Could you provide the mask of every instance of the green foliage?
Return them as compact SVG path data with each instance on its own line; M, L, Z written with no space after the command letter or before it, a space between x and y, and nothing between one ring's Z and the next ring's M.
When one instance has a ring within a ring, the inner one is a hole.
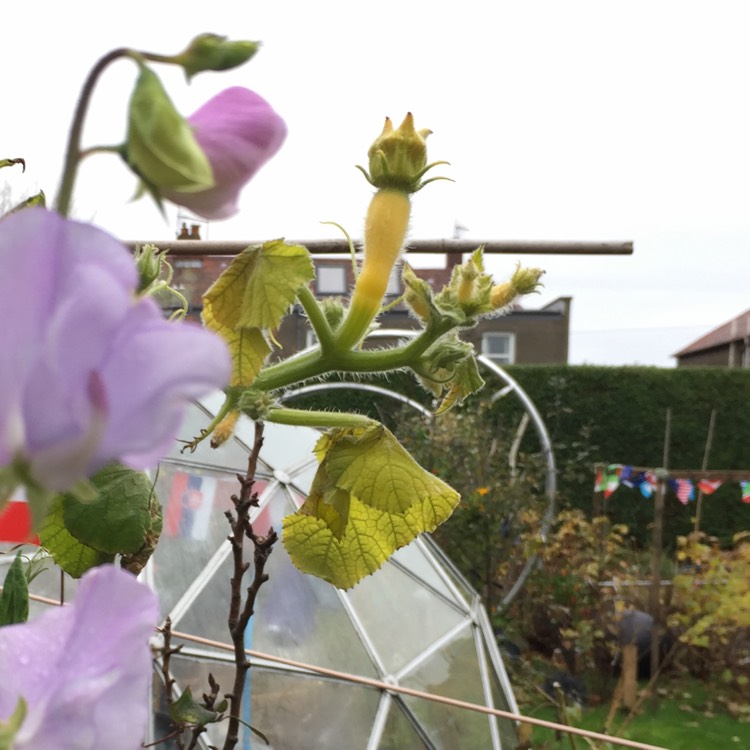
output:
M277 240L265 243L262 247L249 248L234 258L231 264L204 295L203 321L206 327L218 333L226 340L232 354L233 368L231 384L237 386L251 386L271 350L263 329L276 328L296 297L297 291L313 277L313 268L308 252L300 246L291 246Z
M24 622L28 619L29 609L28 580L24 568L21 554L18 553L8 570L3 585L2 593L0 593L0 626Z
M117 464L112 464L93 476L92 482L99 492L97 498L90 502L83 502L73 495L65 494L56 497L48 514L39 530L40 540L63 570L73 577L79 577L90 568L105 562L111 562L117 554L124 555L126 567L136 573L142 568L160 536L162 521L160 504L153 490L152 481L144 474Z
M669 464L671 468L699 469L702 463L711 410L717 409L717 419L708 468L733 470L750 469L750 371L719 368L675 368L564 366L514 366L506 368L535 403L551 434L559 467L578 467L576 472L562 473L559 478L560 505L590 511L593 492L593 463L602 462L658 467L662 464L666 408L672 408L672 420ZM722 545L730 544L733 533L750 528L750 506L739 503L739 486L726 484L704 501L700 527L711 535L718 536ZM622 486L608 499L606 512L614 522L626 524L641 546L648 546L654 506L636 490ZM668 492L665 509L664 537L669 545L677 536L689 534L693 527L692 513ZM583 462L578 455L582 436L592 450Z
M527 560L519 554L517 538L528 529L520 513L534 507L542 514L545 506L543 469L537 454L524 453L517 456L514 464L509 463L509 452L515 436L515 426L500 424L488 416L489 404L481 401L428 420L410 410L398 409L398 434L405 446L420 463L459 491L463 499L449 520L434 532L434 538L482 595L487 608L492 612ZM512 569L502 568L509 559L513 561Z
M309 496L298 512L284 519L283 542L293 561L302 571L319 576L341 588L349 588L382 565L397 549L409 543L421 532L431 531L448 517L459 500L457 492L417 464L386 428L376 423L365 427L332 429L319 440L315 450L320 462Z
M680 567L673 580L673 591L668 622L688 649L685 661L693 674L702 677L721 677L725 683L732 683L749 696L750 673L750 531L736 536L734 549L719 550L716 539L711 539L700 533L679 538L676 556Z

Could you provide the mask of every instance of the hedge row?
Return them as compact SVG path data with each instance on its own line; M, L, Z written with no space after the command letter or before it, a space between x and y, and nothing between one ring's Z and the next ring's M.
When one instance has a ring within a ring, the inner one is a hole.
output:
M750 371L710 368L665 369L642 367L551 366L518 366L506 369L531 398L543 418L555 449L561 507L578 507L590 512L593 506L594 464L615 463L653 467L662 466L666 412L671 407L672 417L668 466L673 469L697 469L701 468L711 411L717 409L716 423L708 469L747 470L750 480ZM750 504L741 503L739 484L727 484L705 499L700 528L727 543L736 531L750 529ZM356 391L334 391L305 399L309 407L361 411L386 421L398 433L398 405L394 400ZM642 545L648 542L654 506L636 490L621 486L608 500L605 508L614 521L630 525L635 540ZM665 516L665 541L692 530L695 505L683 506L671 493L667 498ZM522 409L513 397L501 399L490 409L481 397L475 397L473 404L481 403L488 416L513 431ZM398 374L381 384L429 404L429 399L409 376ZM526 449L533 452L538 446L531 437L526 440ZM500 384L489 380L486 393L491 394Z

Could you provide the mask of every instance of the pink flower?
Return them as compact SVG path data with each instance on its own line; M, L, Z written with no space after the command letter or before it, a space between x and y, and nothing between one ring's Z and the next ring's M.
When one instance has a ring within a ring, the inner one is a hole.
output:
M287 130L285 122L261 96L245 88L235 87L225 90L214 97L188 118L196 139L212 167L215 186L202 192L161 191L164 197L208 219L225 219L237 213L239 192L262 166L276 154L286 138Z
M231 359L221 338L195 324L167 322L153 299L134 297L138 274L128 250L114 238L89 225L69 221L52 212L33 207L0 220L0 468L14 466L45 490L62 491L116 459L138 470L152 466L171 448L188 402L228 383Z
M73 605L48 610L29 623L0 627L0 722L8 721L22 698L26 705L26 714L12 742L12 750L37 750L44 748L59 750L135 750L140 747L145 733L149 709L148 692L152 669L149 642L158 614L156 596L129 573L113 566L102 566L87 573L82 577Z

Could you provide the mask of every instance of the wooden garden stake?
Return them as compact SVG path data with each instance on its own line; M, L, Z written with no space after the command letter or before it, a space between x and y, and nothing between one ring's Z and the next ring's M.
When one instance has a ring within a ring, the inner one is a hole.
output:
M661 566L663 535L663 523L664 503L667 483L666 474L669 458L669 445L670 441L672 412L671 407L666 410L666 419L663 458L663 470L655 497L652 554L652 581L650 591L650 613L653 619L652 625L650 663L651 667L651 674L655 674L659 665L659 648L661 632L661 617L660 596Z
M708 432L704 452L703 462L701 467L702 473L706 471L708 466L709 456L712 445L716 416L716 409L712 409L710 417ZM702 507L703 495L703 491L699 489L696 504L696 510L694 528L694 533L698 533L700 529L700 522Z

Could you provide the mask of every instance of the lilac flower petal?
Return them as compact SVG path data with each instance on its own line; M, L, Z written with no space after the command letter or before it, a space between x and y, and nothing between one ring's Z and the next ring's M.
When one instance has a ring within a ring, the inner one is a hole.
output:
M208 219L222 219L237 214L239 192L262 166L276 154L286 138L287 128L283 120L264 99L254 92L240 87L231 87L215 96L194 113L188 120L194 130L195 137L210 162L214 176L215 186L208 190L195 193L183 193L176 191L164 191L164 197Z
M231 367L226 344L216 335L193 325L166 322L153 300L134 298L137 275L131 254L115 239L94 227L65 220L43 209L27 209L0 222L0 352L0 468L19 458L27 463L35 480L47 490L62 491L116 459L142 469L153 463L170 448L188 402L226 384Z
M14 677L0 681L0 720L7 719L22 696L27 704L27 715L14 742L14 750L53 748L57 750L136 750L143 738L149 711L148 690L151 672L151 659L148 642L157 618L157 604L155 595L130 574L113 566L103 566L83 575L73 605L50 610L28 623L0 628L0 674Z

